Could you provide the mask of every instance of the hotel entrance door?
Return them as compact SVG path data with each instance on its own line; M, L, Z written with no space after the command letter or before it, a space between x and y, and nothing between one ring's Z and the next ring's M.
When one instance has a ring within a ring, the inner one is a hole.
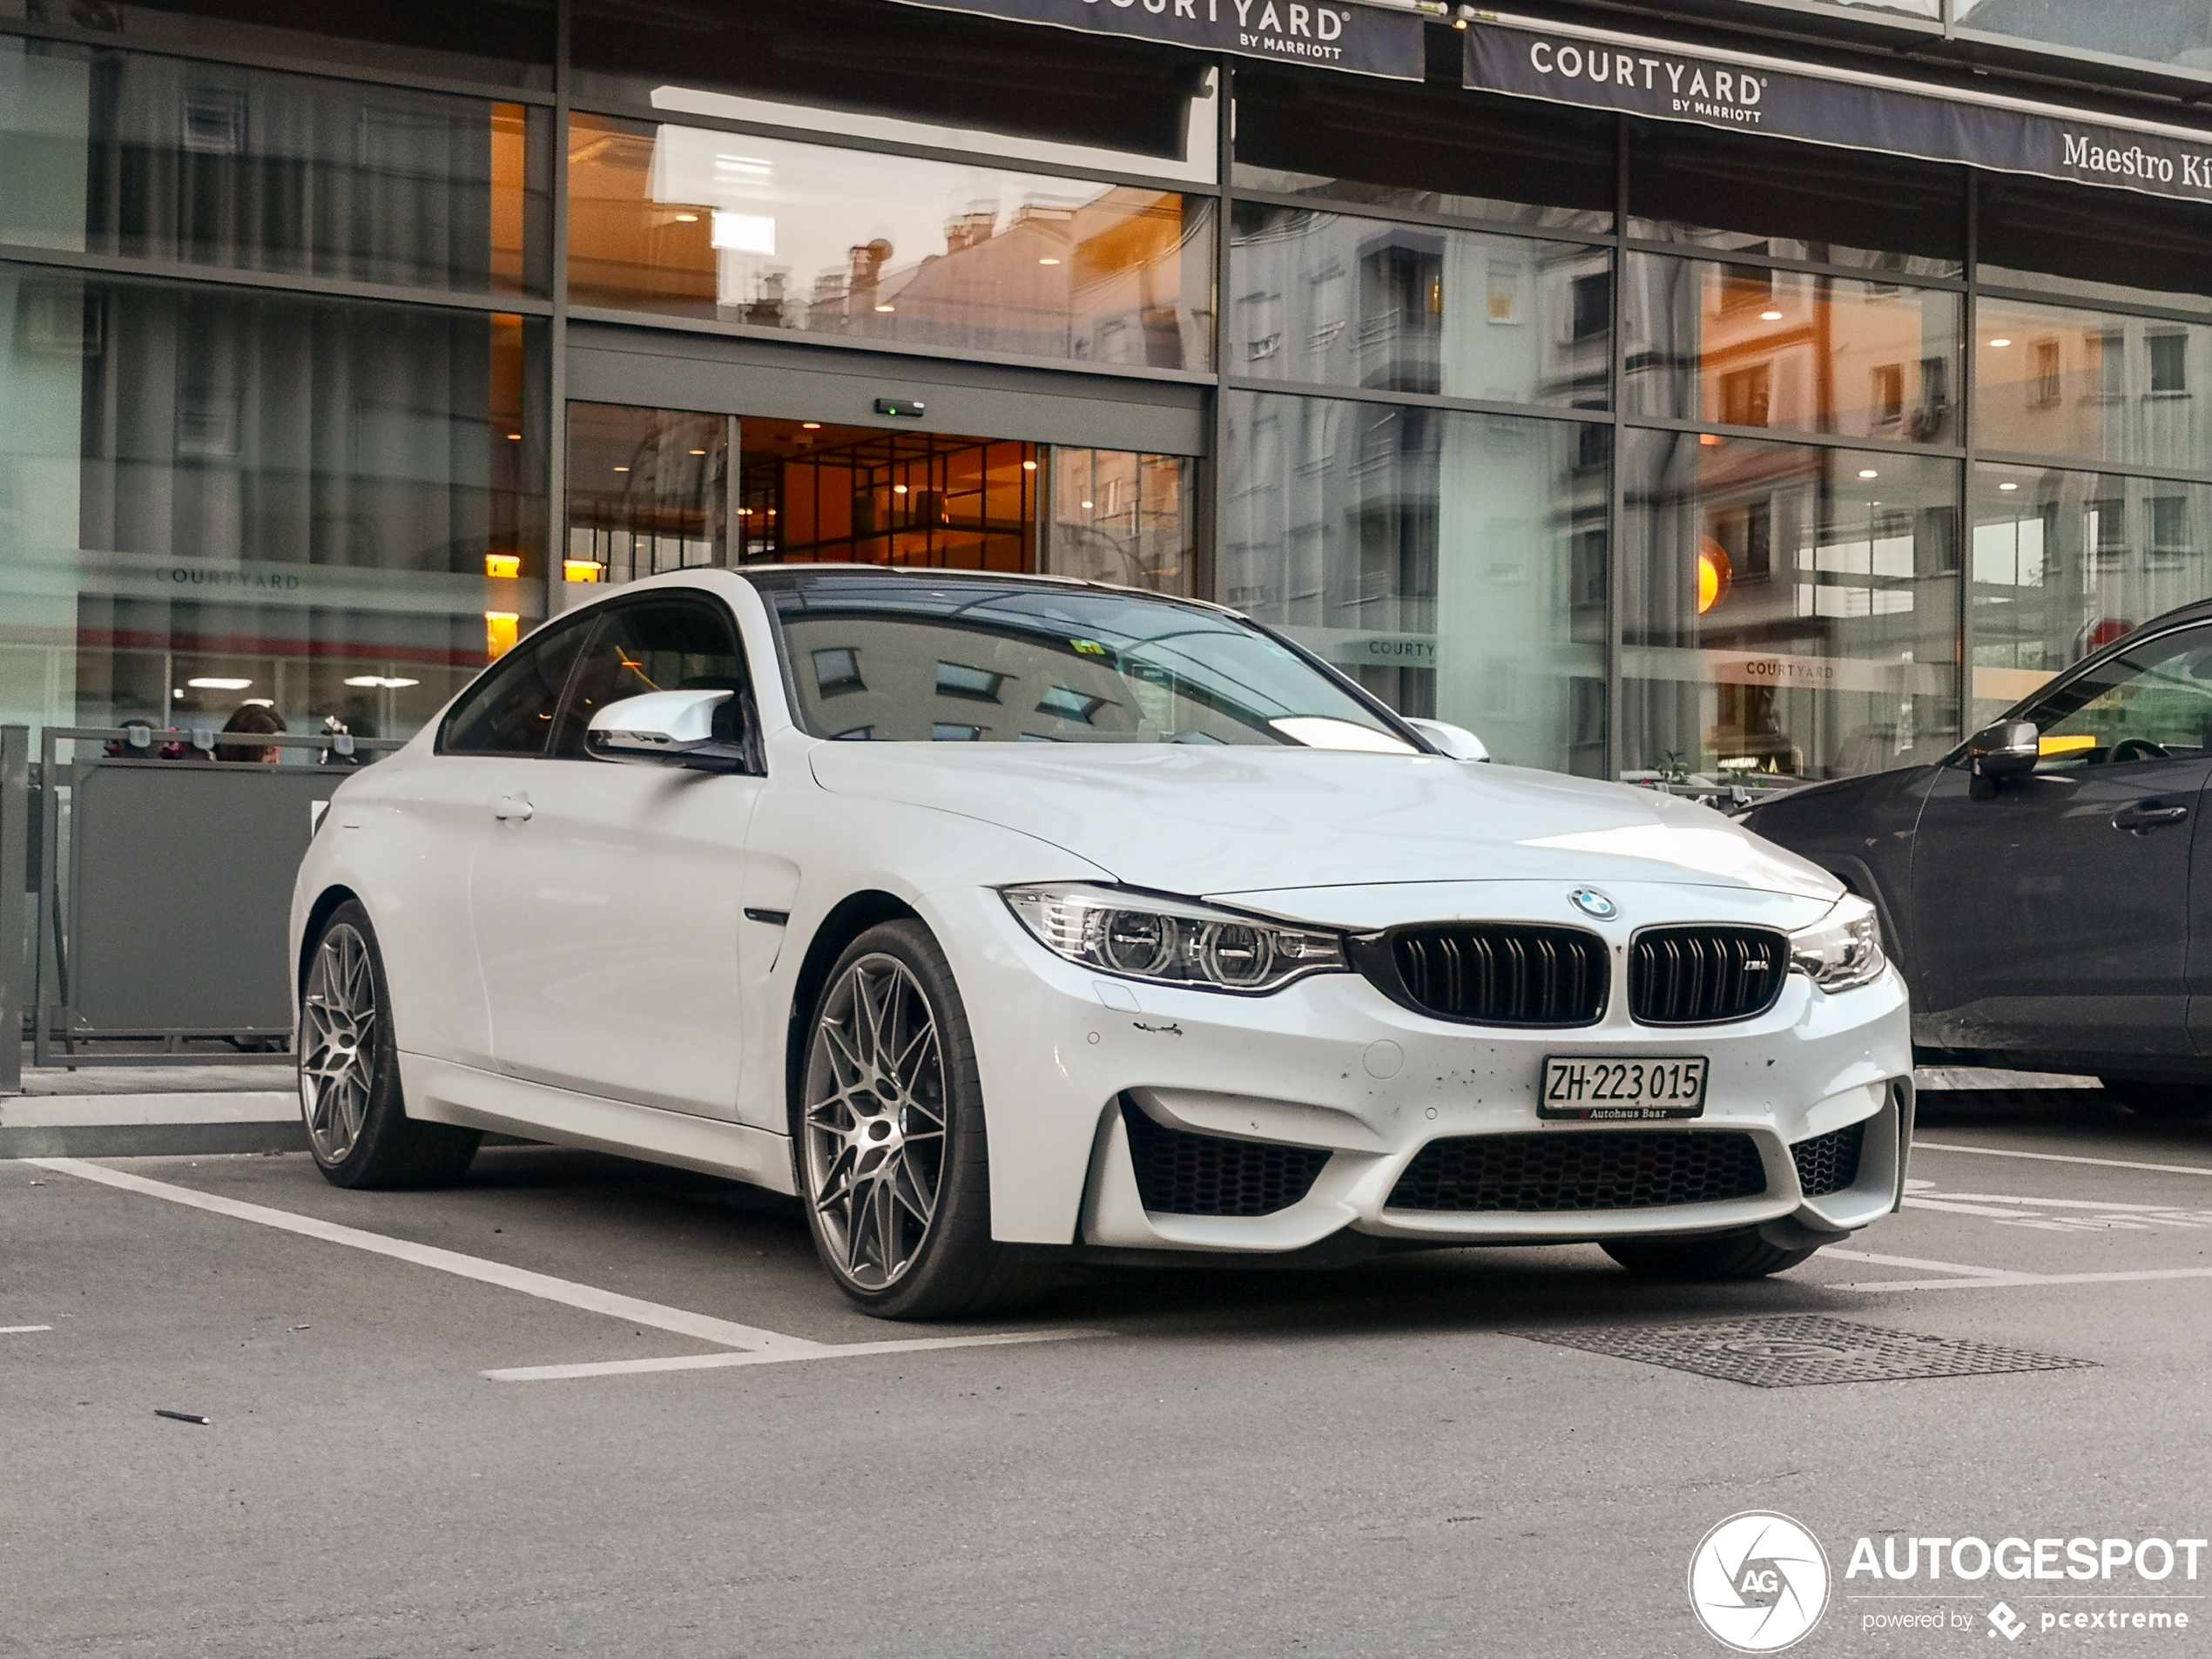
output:
M1193 591L1193 466L1188 457L936 432L578 402L569 408L568 516L562 585L570 593L671 570L779 563L850 563L1062 575L1179 594Z

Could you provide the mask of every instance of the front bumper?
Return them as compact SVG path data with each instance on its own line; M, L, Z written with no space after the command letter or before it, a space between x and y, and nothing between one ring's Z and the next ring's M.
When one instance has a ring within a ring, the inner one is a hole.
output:
M1693 1028L1638 1026L1620 981L1600 1024L1563 1030L1527 1030L1453 1024L1399 1007L1354 974L1318 974L1269 996L1248 998L1105 979L1046 953L988 892L940 896L932 926L968 946L953 955L974 1037L989 1125L994 1232L1001 1241L1160 1251L1269 1253L1303 1250L1341 1232L1433 1245L1553 1243L1714 1232L1761 1225L1805 1242L1838 1238L1897 1207L1910 1138L1912 1103L1906 995L1894 969L1862 989L1831 995L1793 974L1774 1008L1756 1019ZM1425 1147L1441 1137L1599 1135L1748 1136L1766 1177L1756 1196L1610 1209L1422 1211L1392 1204L1393 1190ZM1183 1215L1145 1207L1131 1157L1124 1099L1155 1123L1187 1134L1322 1150L1328 1157L1304 1196L1267 1215ZM1710 1062L1705 1111L1695 1121L1632 1123L1541 1119L1535 1096L1545 1055L1704 1056ZM1865 1123L1856 1177L1838 1191L1807 1197L1791 1150L1796 1143ZM1624 949L1615 951L1615 980L1625 981Z

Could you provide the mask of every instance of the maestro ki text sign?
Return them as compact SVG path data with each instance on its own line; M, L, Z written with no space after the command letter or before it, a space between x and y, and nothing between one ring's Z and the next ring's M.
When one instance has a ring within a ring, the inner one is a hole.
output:
M1880 152L2190 199L2212 200L2212 136L2181 128L2089 117L2060 107L1966 90L1938 91L1892 78L1578 28L1551 26L1490 16L1466 32L1464 81L1470 88L1847 148Z

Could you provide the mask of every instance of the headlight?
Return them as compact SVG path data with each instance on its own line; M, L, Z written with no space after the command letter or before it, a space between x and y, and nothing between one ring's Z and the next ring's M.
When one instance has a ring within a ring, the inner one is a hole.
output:
M1346 968L1342 941L1337 934L1268 922L1191 901L1078 882L1013 887L1001 890L1012 912L1042 944L1066 960L1108 974L1147 982L1248 993L1270 992L1306 974Z
M1865 986L1878 978L1886 966L1876 912L1865 900L1847 894L1823 921L1790 934L1792 970L1804 973L1824 989L1833 992Z

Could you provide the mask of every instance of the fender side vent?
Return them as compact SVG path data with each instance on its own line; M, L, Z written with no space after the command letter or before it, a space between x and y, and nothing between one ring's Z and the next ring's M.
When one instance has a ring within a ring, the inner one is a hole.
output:
M1265 1216L1291 1207L1306 1196L1332 1154L1324 1150L1235 1140L1187 1132L1158 1123L1126 1099L1122 1108L1139 1194L1146 1211L1163 1214L1248 1217Z

